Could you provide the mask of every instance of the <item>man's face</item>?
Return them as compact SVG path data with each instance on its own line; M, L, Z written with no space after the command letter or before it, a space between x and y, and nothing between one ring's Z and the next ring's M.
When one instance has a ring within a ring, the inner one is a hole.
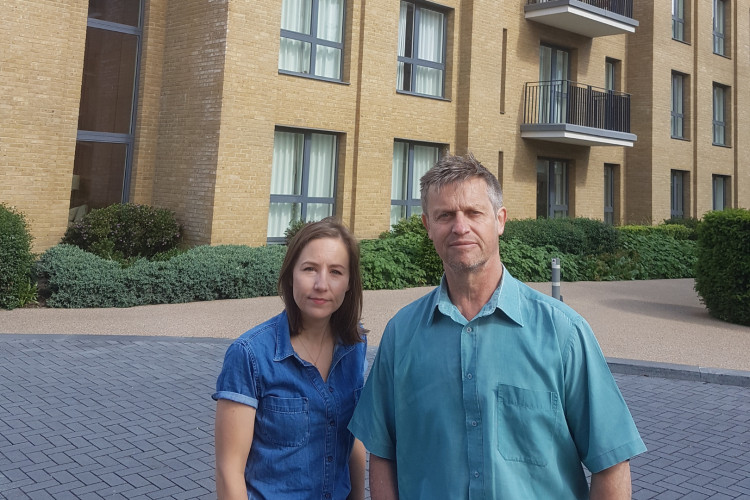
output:
M438 254L446 267L456 271L471 272L480 271L490 259L499 258L499 247L498 238L503 232L507 212L503 206L496 212L493 208L488 195L486 182L480 178L472 178L466 181L443 186L439 191L434 188L430 188L427 206L427 213L421 217Z

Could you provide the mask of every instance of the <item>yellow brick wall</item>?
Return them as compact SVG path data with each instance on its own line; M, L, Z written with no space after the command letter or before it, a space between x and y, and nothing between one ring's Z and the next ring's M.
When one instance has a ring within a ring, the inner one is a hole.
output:
M39 252L57 243L64 232L67 224L79 107L88 2L84 0L37 0L3 4L0 31L0 147L0 201L17 208L26 214L32 234L34 251Z

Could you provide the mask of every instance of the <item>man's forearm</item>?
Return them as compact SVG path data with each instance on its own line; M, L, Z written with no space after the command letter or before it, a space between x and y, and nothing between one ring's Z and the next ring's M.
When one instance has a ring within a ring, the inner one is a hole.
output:
M597 473L592 474L591 481L590 500L630 500L632 496L631 476L629 462L625 461Z
M390 460L371 454L370 457L369 480L370 490L372 500L397 500L399 497L398 492L396 466L395 461Z

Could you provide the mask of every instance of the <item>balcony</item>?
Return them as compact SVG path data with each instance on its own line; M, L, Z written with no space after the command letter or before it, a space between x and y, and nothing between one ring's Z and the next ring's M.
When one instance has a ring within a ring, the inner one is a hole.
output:
M531 82L525 84L524 95L523 123L521 127L521 137L524 138L587 146L625 146L632 147L638 136L630 132L630 94L607 90L566 80L553 81Z
M633 12L633 0L527 0L524 9L526 19L592 38L596 37L620 34L634 33L639 23L632 18Z

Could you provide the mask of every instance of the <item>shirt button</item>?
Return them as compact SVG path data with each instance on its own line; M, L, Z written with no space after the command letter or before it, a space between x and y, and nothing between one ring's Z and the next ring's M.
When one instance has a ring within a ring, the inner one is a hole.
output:
M469 333L471 333L473 331L472 327L469 327L465 330Z
M329 392L332 393L334 392L332 391L334 391L332 387L329 387Z
M326 492L324 496L328 499L331 498L331 493Z
M474 471L473 475L474 475L475 478L478 478L480 474L479 473L478 471Z
M335 422L334 420L330 420L329 423L330 426L335 426Z
M333 461L333 457L331 456L327 456L327 460L329 463Z
M466 375L467 379L471 380L473 377L474 376L470 373L469 373Z
M472 421L471 424L474 428L475 427L478 425L477 421Z

